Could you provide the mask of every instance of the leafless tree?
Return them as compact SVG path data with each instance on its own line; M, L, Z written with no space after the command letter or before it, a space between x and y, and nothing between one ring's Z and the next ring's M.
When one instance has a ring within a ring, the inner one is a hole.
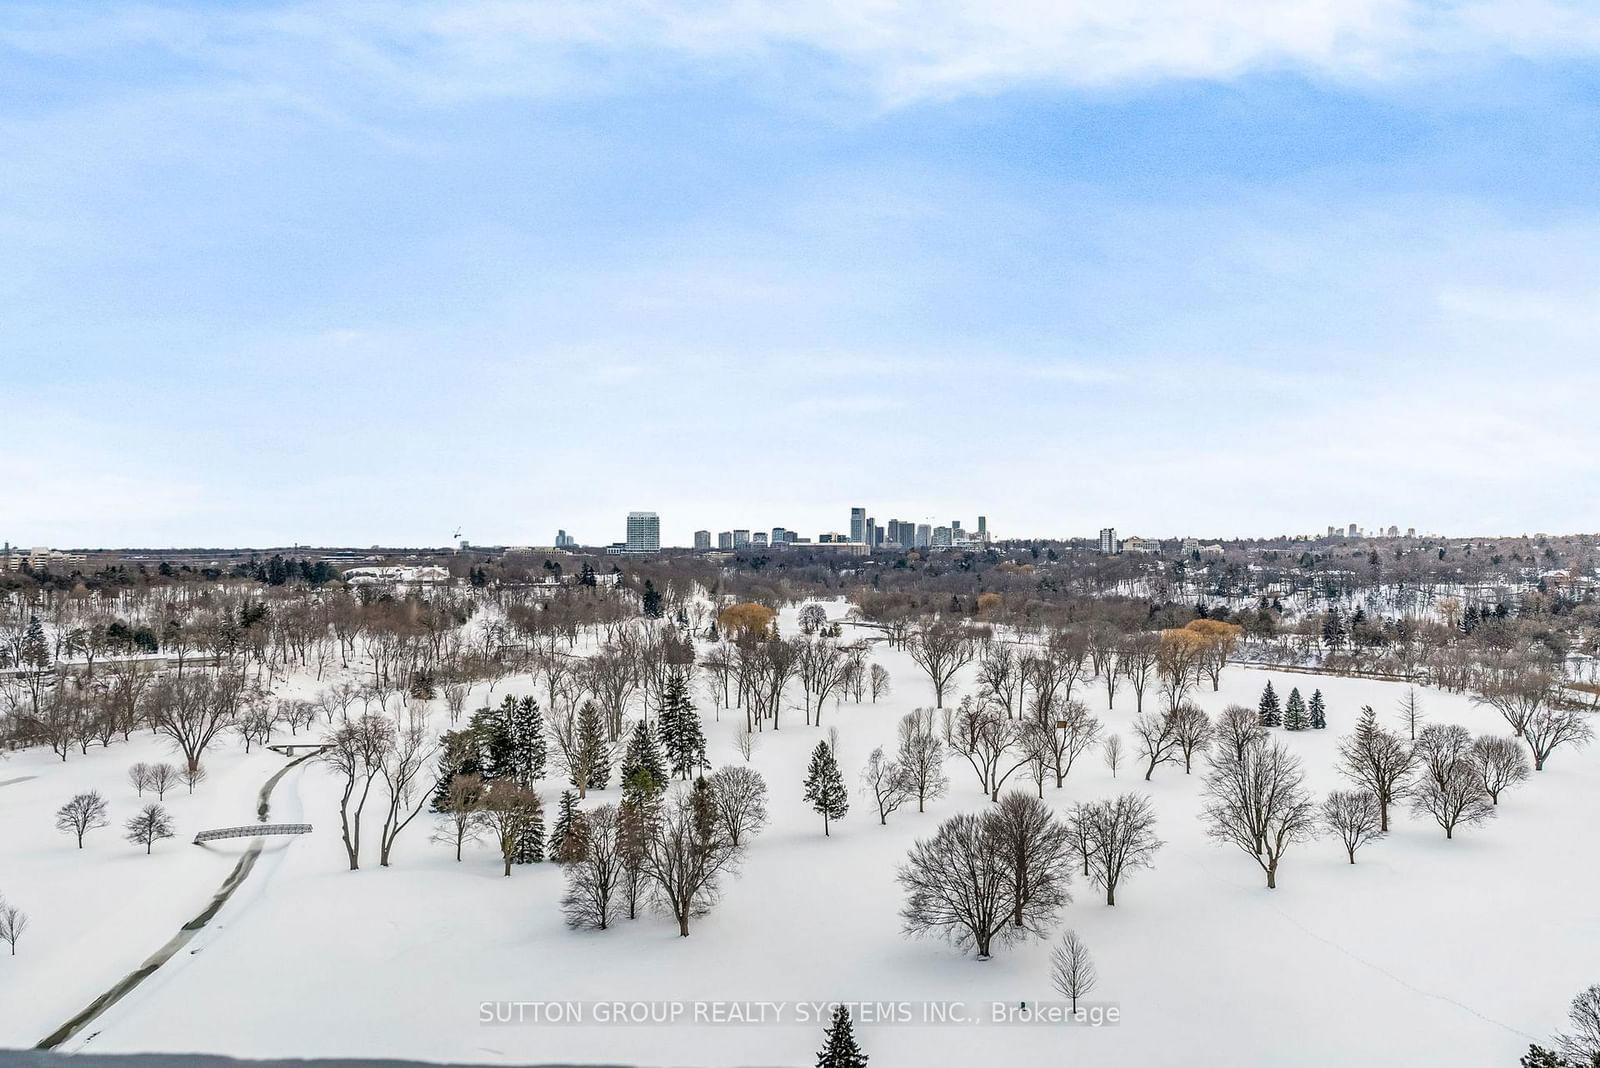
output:
M977 644L966 628L956 623L940 620L921 629L911 640L907 648L914 662L927 673L933 686L937 707L943 708L942 702L957 672L973 660L978 650Z
M510 877L514 859L521 844L537 828L542 817L542 806L538 793L509 779L491 781L483 792L481 803L483 827L499 850L503 861L503 876Z
M150 774L151 768L149 764L141 761L136 763L129 768L128 775L128 781L136 790L141 798L144 790L150 786Z
M29 917L16 906L0 901L0 940L8 944L12 956L16 956L16 945L29 926Z
M1495 709L1513 729L1516 736L1522 737L1529 719L1552 706L1557 690L1557 680L1548 672L1541 670L1518 670L1487 682L1475 699Z
M1563 745L1584 748L1594 737L1586 712L1567 709L1544 708L1532 713L1524 723L1522 733L1532 753L1535 771L1542 771L1546 762L1555 749Z
M1393 733L1379 726L1372 706L1365 706L1355 734L1342 740L1339 749L1342 772L1359 789L1369 790L1377 799L1380 811L1380 830L1389 831L1389 807L1407 796L1417 760L1413 747Z
M1161 643L1159 635L1145 630L1128 636L1119 649L1118 668L1129 682L1136 695L1136 714L1143 714L1142 701L1149 683L1155 677L1160 659Z
M1414 742L1424 717L1420 700L1414 687L1408 687L1406 694L1401 700L1399 707L1402 723L1407 727L1409 739Z
M1243 705L1231 704L1225 708L1216 721L1213 733L1216 748L1229 752L1242 759L1244 753L1249 746L1268 737L1265 730L1260 725L1258 711Z
M239 716L244 693L244 679L237 674L194 671L158 680L150 689L149 723L156 732L167 737L184 756L190 767L198 766L204 753L220 733L234 725Z
M863 791L873 798L882 826L887 824L887 816L908 802L915 794L915 786L908 772L900 764L885 757L884 751L881 746L873 750L861 774Z
M158 793L158 800L164 800L164 792L178 780L178 772L174 766L163 762L148 766L147 787Z
M821 724L822 710L826 698L842 684L848 660L836 642L823 637L799 641L795 645L796 673L800 680L805 698L805 715L807 724L811 723L814 708L817 724Z
M192 795L196 786L203 782L209 776L204 765L196 765L192 768L186 765L177 771L178 780L187 788L187 792Z
M1106 893L1107 906L1115 906L1116 889L1136 869L1152 867L1155 854L1163 844L1155 835L1156 816L1148 798L1133 792L1091 805L1087 811L1086 833L1089 844L1087 852L1091 877Z
M1576 1066L1585 1066L1600 1064L1600 985L1592 985L1577 995L1572 1001L1569 1012L1572 1030L1557 1035L1557 1048L1570 1064Z
M590 812L579 814L583 824L580 855L564 865L566 886L561 903L569 927L605 930L617 916L619 909L618 894L623 875L618 814L616 805L600 805Z
M1097 970L1086 945L1076 932L1069 929L1063 933L1060 943L1052 950L1052 982L1056 990L1071 1002L1071 1011L1076 1015L1078 999L1088 996L1097 983Z
M605 714L609 737L613 742L620 737L624 718L629 704L639 682L636 666L632 657L619 648L607 646L601 649L586 661L586 684Z
M458 774L452 777L438 806L439 825L433 836L434 840L447 842L454 845L456 862L461 862L464 842L477 839L483 829L481 802L484 786L481 776L473 774Z
M102 828L108 825L107 814L107 805L103 797L95 790L76 795L57 810L55 825L58 831L75 836L79 850L83 849L83 840L89 830Z
M1021 712L1023 683L1026 672L1026 665L1011 646L1003 643L992 643L978 661L976 680L980 699L1003 708L1008 718L1016 718Z
M1215 732L1211 720L1201 709L1191 703L1185 703L1172 710L1169 714L1177 744L1182 756L1186 774L1191 773L1194 755L1207 751Z
M1447 839L1452 838L1454 829L1462 824L1475 825L1496 815L1494 805L1471 757L1472 738L1464 728L1453 724L1430 724L1420 732L1415 748L1420 773L1411 795L1413 812L1432 816L1445 831Z
M931 838L917 841L897 876L908 897L901 913L905 932L911 935L933 935L946 938L960 949L975 948L979 959L987 959L996 936L1004 942L1022 932L1012 926L1009 897L1010 879L1004 859L992 839L993 824L978 815L961 813L945 821Z
M735 747L740 756L748 763L751 759L756 747L756 736L753 732L746 730L738 733L735 739Z
M1207 823L1207 834L1221 842L1234 844L1256 861L1266 875L1268 889L1276 888L1277 872L1290 845L1313 838L1317 828L1317 814L1314 802L1304 788L1304 773L1299 760L1278 741L1262 741L1247 747L1242 760L1226 750L1213 754L1204 789L1206 800L1202 817Z
M1147 713L1136 716L1132 726L1140 758L1147 762L1145 780L1149 782L1157 765L1178 760L1180 752L1177 719L1177 707L1163 714Z
M360 865L362 816L373 782L382 772L384 762L394 743L394 724L383 714L366 713L339 726L329 738L329 746L319 757L341 781L340 812L342 839L351 871L358 870Z
M380 772L385 792L384 818L380 832L380 866L389 866L395 843L399 835L427 805L439 781L434 769L438 750L438 740L428 728L426 712L414 707L407 714L406 721L395 728L380 764Z
M1369 790L1333 791L1328 794L1321 811L1321 825L1325 830L1339 839L1346 850L1350 864L1355 864L1355 852L1364 845L1385 836L1386 832L1381 829L1379 807L1376 796Z
M948 779L943 770L945 756L943 744L935 731L931 708L911 712L902 717L898 726L897 762L905 771L918 802L918 812L924 812L927 800L940 798L948 790Z
M1001 799L997 807L983 815L991 824L989 837L1001 854L1008 878L1012 925L1041 936L1053 922L1056 915L1070 900L1068 889L1073 854L1072 841L1067 827L1043 801L1020 790L1012 790Z
M1529 778L1529 762L1521 747L1513 737L1501 737L1485 735L1475 739L1470 752L1470 759L1492 803L1497 805L1501 791Z
M874 663L870 667L868 673L868 683L871 699L875 703L881 697L887 696L891 690L891 681L890 672L880 664Z
M647 839L642 866L656 904L678 921L680 937L689 937L691 919L706 914L719 898L721 877L736 871L742 850L727 837L708 785L680 789L666 806L666 810Z
M946 710L944 717L944 740L949 749L966 759L979 779L981 788L990 795L991 801L998 801L1000 790L1011 774L1029 763L1034 751L1023 744L1026 733L1021 722L1006 718L999 709L977 703L969 697L964 697L958 710Z
M174 837L174 831L169 812L160 804L148 804L139 813L125 823L125 837L130 843L146 845L147 855L151 853L154 841Z
M1115 779L1123 759L1123 745L1121 737L1116 734L1111 734L1102 739L1101 746L1104 762Z
M724 835L735 847L741 847L764 827L768 820L767 800L768 790L763 777L753 769L732 764L719 769L707 778L716 815L722 826Z

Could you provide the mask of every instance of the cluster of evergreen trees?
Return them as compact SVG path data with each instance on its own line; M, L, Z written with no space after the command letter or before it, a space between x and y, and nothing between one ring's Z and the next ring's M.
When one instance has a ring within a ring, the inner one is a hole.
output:
M1265 687L1258 704L1259 724L1263 727L1282 727L1288 730L1324 729L1327 725L1325 703L1320 689L1315 690L1309 702L1305 701L1297 687L1292 689L1286 704L1282 706L1270 679Z
M444 814L481 798L481 792L497 781L506 781L528 790L544 777L547 755L543 717L538 703L531 697L518 698L508 695L498 707L485 706L474 713L465 727L444 733L439 760L440 780L432 801L433 810ZM529 820L524 831L519 835L512 861L519 864L541 861L546 856L542 814ZM451 784L459 779L473 782L476 796L452 796Z

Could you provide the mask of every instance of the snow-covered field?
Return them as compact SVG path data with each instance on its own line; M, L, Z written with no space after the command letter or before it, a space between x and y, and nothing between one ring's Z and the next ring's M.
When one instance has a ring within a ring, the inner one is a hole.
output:
M557 906L563 879L555 864L517 867L507 879L486 845L471 846L462 864L420 824L401 837L394 868L371 866L349 873L338 837L335 782L314 762L289 772L274 793L272 820L314 822L314 835L270 843L250 878L206 931L66 1048L89 1051L202 1051L249 1055L374 1055L482 1062L573 1061L641 1064L796 1065L813 1063L822 1028L811 1021L739 1026L495 1025L478 1022L483 1001L1050 1001L1048 941L1016 945L983 962L901 934L895 869L912 843L948 815L988 804L959 756L947 764L953 790L923 814L901 809L884 828L859 793L830 838L800 796L806 759L829 725L840 729L840 761L850 786L874 745L892 747L897 718L932 701L927 680L904 653L875 647L895 690L877 703L829 705L822 728L804 726L798 711L760 737L752 762L768 779L772 817L716 909L681 940L671 919L652 915L594 934L568 931ZM1197 818L1201 769L1161 766L1148 784L1132 759L1115 780L1094 752L1045 798L1058 807L1127 790L1148 792L1158 807L1163 847L1152 870L1135 873L1111 907L1081 879L1063 919L1089 943L1101 977L1092 999L1121 1007L1115 1028L862 1024L857 1035L876 1064L1507 1065L1561 1024L1571 994L1600 978L1600 845L1591 823L1600 806L1600 752L1559 750L1546 771L1504 795L1499 818L1447 841L1437 825L1401 813L1392 836L1363 850L1353 868L1333 840L1293 848L1272 892L1246 856L1211 843ZM31 1046L156 950L206 903L248 843L190 846L194 830L253 821L257 788L285 759L259 750L246 758L229 737L194 796L168 792L179 834L147 856L121 839L120 824L137 806L124 774L133 761L169 758L149 735L65 761L35 750L0 761L0 891L33 917L16 958L0 957L0 1046ZM1268 677L1281 694L1321 687L1329 705L1327 731L1279 734L1305 761L1314 792L1343 785L1334 768L1336 743L1369 703L1395 728L1403 685L1232 668L1193 696L1207 712L1255 700ZM55 807L89 786L111 799L113 827L92 833L82 853L52 827ZM1497 716L1462 697L1423 690L1427 719L1507 734ZM1133 694L1124 686L1112 711L1094 682L1078 694L1132 748ZM718 723L702 699L714 766L733 762L742 713L725 711ZM523 677L497 687L494 697L538 691ZM563 784L551 780L543 794L552 805Z

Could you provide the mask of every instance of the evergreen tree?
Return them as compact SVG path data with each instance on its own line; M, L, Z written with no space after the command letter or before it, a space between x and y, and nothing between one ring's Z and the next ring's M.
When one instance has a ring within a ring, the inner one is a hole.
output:
M1345 627L1338 609L1331 607L1323 624L1322 633L1324 643L1331 648L1335 648L1342 644L1345 636Z
M705 754L706 742L700 717L689 695L687 680L682 672L673 672L667 681L658 713L658 723L666 758L673 774L687 780L692 773L710 766Z
M578 726L579 738L580 762L589 768L585 789L599 790L608 787L611 769L610 755L603 716L597 704L593 700L585 702L580 709ZM570 780L574 786L579 785L575 778Z
M542 806L534 810L531 818L518 838L511 863L520 864L536 863L545 860L545 826Z
M1279 700L1270 680L1269 680L1261 696L1258 707L1260 727L1277 727L1282 725L1282 720Z
M1287 730L1294 731L1306 730L1309 725L1305 703L1300 692L1297 687L1291 689L1286 705L1284 715L1284 725Z
M1312 729L1325 729L1327 725L1325 715L1325 706L1323 696L1318 688L1313 694L1308 708L1310 725Z
M824 819L825 837L830 834L830 822L844 818L848 810L848 792L844 784L835 756L826 742L819 742L812 755L804 785L804 798Z
M438 770L438 783L434 791L431 802L432 812L448 812L450 784L455 777L461 775L481 775L482 771L477 740L470 729L447 731L442 736L437 764Z
M471 734L476 744L482 769L481 773L486 783L504 779L514 779L516 770L513 738L510 719L515 707L515 698L507 697L500 707L494 708L486 705L473 713L467 729Z
M831 1024L827 1030L824 1046L818 1055L817 1068L865 1068L869 1058L861 1050L854 1037L850 1013L844 1005L838 1005L834 1012Z
M636 722L620 769L624 799L643 807L651 803L665 790L667 775L654 733L641 721Z
M597 585L596 574L591 564L585 562L580 573L579 585L592 588Z
M582 858L584 850L584 822L582 812L578 809L576 792L570 790L562 791L556 819L549 838L548 860L568 865Z
M543 719L538 703L531 696L516 700L508 696L503 707L507 724L509 749L508 756L512 774L520 786L529 787L544 777L547 754L547 747Z
M663 597L660 592L655 589L653 581L646 579L642 596L642 604L644 615L649 618L660 618L662 614Z
M51 652L42 624L37 616L31 616L23 639L21 661L22 665L29 668L38 669L48 668L51 663Z

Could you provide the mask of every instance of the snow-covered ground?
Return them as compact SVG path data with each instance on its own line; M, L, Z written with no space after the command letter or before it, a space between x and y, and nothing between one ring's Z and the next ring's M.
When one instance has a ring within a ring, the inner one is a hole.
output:
M883 828L862 795L829 838L800 795L806 759L829 725L840 729L840 762L851 785L874 745L892 747L897 718L932 701L927 680L905 654L878 646L873 655L892 672L893 695L876 703L829 705L822 728L804 726L798 709L759 739L752 763L768 778L772 816L717 908L681 940L672 920L651 914L605 932L569 932L557 907L563 879L555 864L517 867L507 879L486 845L470 846L462 864L420 824L405 833L392 868L345 871L333 779L313 762L288 773L275 792L272 819L313 821L314 835L270 844L250 878L206 931L66 1048L91 1051L202 1051L249 1055L374 1055L482 1062L559 1061L699 1065L812 1064L822 1028L809 1020L744 1026L500 1025L479 1023L480 1004L493 1001L1034 1002L1051 999L1048 941L1015 946L983 962L901 934L895 869L913 842L951 814L987 805L964 761L950 759L951 793L920 814L902 809ZM1335 841L1292 849L1271 892L1248 857L1207 840L1198 818L1200 774L1164 765L1147 784L1131 759L1115 781L1095 752L1045 798L1058 807L1131 789L1151 794L1165 848L1119 890L1116 908L1080 879L1064 919L1091 947L1101 978L1093 1000L1120 1006L1121 1024L1107 1028L862 1024L857 1034L876 1065L964 1063L1318 1065L1512 1064L1529 1041L1546 1041L1574 992L1600 978L1599 844L1591 823L1600 801L1600 752L1558 751L1545 772L1503 796L1499 818L1447 841L1437 825L1400 813L1395 831L1348 863ZM33 918L16 958L0 958L0 1045L31 1046L144 959L203 907L247 843L190 846L195 829L253 821L255 792L284 758L225 747L208 760L213 777L190 796L168 793L180 835L148 857L119 836L137 801L123 779L128 764L169 755L150 737L62 761L26 751L0 763L0 890ZM1315 792L1343 785L1334 768L1336 745L1368 703L1397 728L1400 684L1233 669L1193 696L1208 712L1257 699L1262 686L1322 688L1329 710L1327 731L1279 734L1304 760ZM115 826L92 834L82 854L51 826L55 807L91 785L109 796ZM1421 691L1427 718L1506 734L1497 716L1460 696ZM1112 711L1094 682L1078 694L1132 748L1133 694L1124 686ZM733 762L742 713L724 711L719 723L703 700L714 765ZM532 679L517 678L494 693L537 693Z

